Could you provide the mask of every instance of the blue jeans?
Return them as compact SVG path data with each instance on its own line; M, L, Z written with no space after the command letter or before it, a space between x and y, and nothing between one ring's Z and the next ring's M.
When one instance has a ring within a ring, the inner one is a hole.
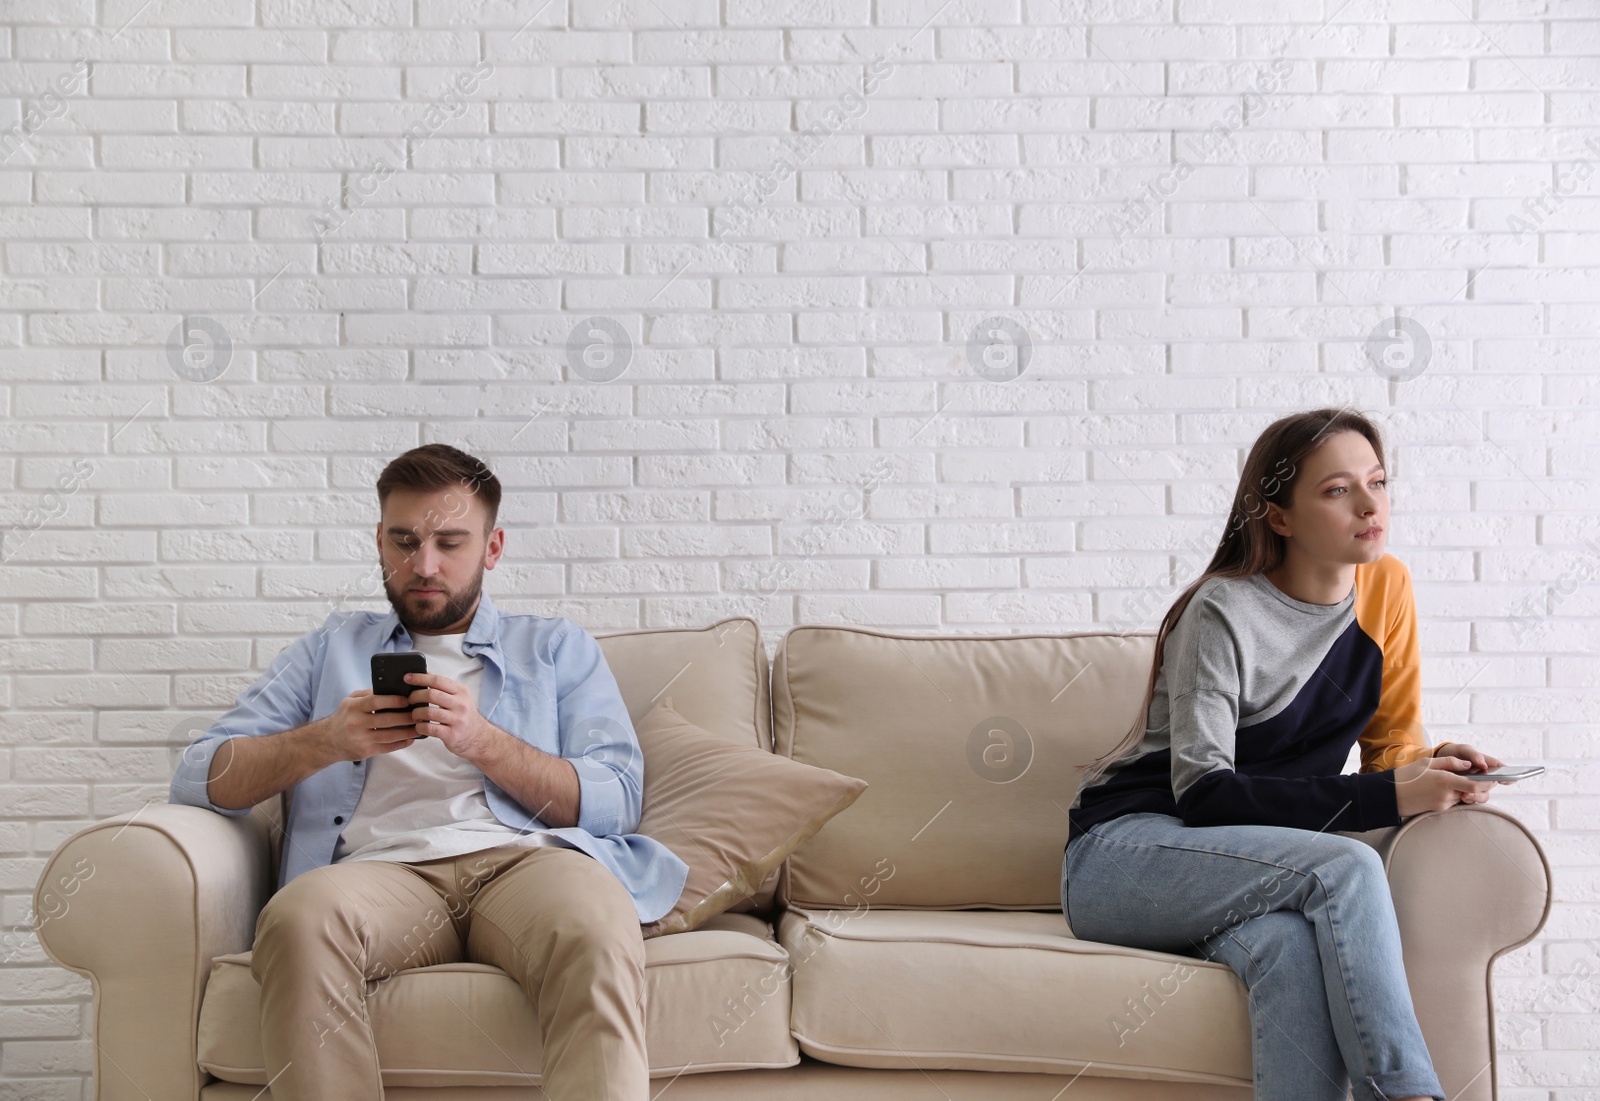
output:
M1253 1080L1257 1101L1344 1101L1353 1082L1357 1101L1378 1101L1415 1096L1445 1098L1417 1022L1404 971L1398 927L1381 858L1373 848L1352 837L1287 827L1247 825L1188 827L1171 815L1144 812L1122 815L1073 838L1064 855L1062 908L1077 938L1216 960L1231 968L1247 988L1253 1039Z

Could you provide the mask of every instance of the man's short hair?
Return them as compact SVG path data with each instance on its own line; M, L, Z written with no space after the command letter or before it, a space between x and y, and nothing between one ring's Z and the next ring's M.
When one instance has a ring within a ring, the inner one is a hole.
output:
M426 493L461 485L476 494L486 507L488 516L486 531L493 531L501 498L501 485L491 470L479 459L447 444L435 443L417 447L398 456L383 469L376 484L381 509L392 491L399 489Z

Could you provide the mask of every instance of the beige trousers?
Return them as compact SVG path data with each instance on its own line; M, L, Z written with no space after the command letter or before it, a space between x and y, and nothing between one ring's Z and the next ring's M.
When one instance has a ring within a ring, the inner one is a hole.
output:
M274 1101L381 1101L383 1090L365 994L396 972L410 968L470 960L500 967L520 984L537 1011L543 1046L541 1089L552 1101L646 1101L649 1093L644 1027L644 947L636 910L627 891L609 870L578 849L541 846L491 849L415 864L375 860L330 865L299 875L271 897L258 918L251 968L261 987L261 1038Z

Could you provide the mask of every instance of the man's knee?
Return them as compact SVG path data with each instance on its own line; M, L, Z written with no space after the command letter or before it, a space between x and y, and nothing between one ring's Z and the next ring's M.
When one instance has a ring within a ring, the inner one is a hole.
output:
M637 925L637 913L631 896L616 875L594 858L579 850L553 847L543 850L544 858L554 862L561 875L562 909L572 912L584 912L597 922L617 923L630 918Z
M602 954L620 961L635 962L642 967L644 955L642 930L630 896L624 890L618 897L609 893L589 895L573 906L558 924L558 934L572 949L592 954Z
M257 940L269 935L293 934L295 930L324 920L330 911L337 908L342 898L337 886L332 881L330 867L322 867L298 875L271 896L257 918Z
M337 882L335 866L326 866L302 873L271 896L257 918L252 967L258 978L268 959L307 958L320 942L344 946L346 951L354 950L365 936L365 923L355 898Z
M616 927L568 927L562 935L557 947L557 956L565 955L585 962L585 966L599 972L642 976L645 962L645 951L640 929L636 920L631 929Z
M634 970L642 970L644 958L643 938L636 908L629 893L609 870L587 855L574 852L570 856L565 887L560 896L549 900L549 912L541 923L550 931L553 955L573 959L587 959L599 966L619 966Z

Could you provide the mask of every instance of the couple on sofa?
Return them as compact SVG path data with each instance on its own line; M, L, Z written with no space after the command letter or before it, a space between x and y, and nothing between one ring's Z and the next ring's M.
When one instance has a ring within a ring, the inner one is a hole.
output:
M183 756L169 798L233 816L292 791L277 889L258 919L251 968L261 987L262 1044L273 1098L379 1099L384 1095L365 1000L378 983L403 969L471 959L500 967L522 986L536 1010L543 1042L542 1091L558 1101L648 1097L641 928L677 904L688 868L666 845L638 833L644 769L627 711L595 638L567 618L500 614L481 586L504 550L499 481L478 458L435 443L399 455L379 475L377 545L392 613L339 613L289 646ZM1071 810L1062 881L1063 911L1080 938L1221 959L1249 988L1257 1097L1339 1097L1443 1097L1407 994L1392 903L1374 850L1337 832L1398 824L1399 817L1485 799L1492 784L1460 775L1500 763L1464 744L1422 745L1414 612L1406 569L1382 550L1388 516L1379 433L1360 415L1325 408L1274 423L1253 447L1227 529L1206 574L1179 599L1161 626L1145 712L1123 743L1091 765ZM428 673L406 675L410 697L372 695L369 656L415 649L428 656ZM1359 736L1364 772L1338 775Z

